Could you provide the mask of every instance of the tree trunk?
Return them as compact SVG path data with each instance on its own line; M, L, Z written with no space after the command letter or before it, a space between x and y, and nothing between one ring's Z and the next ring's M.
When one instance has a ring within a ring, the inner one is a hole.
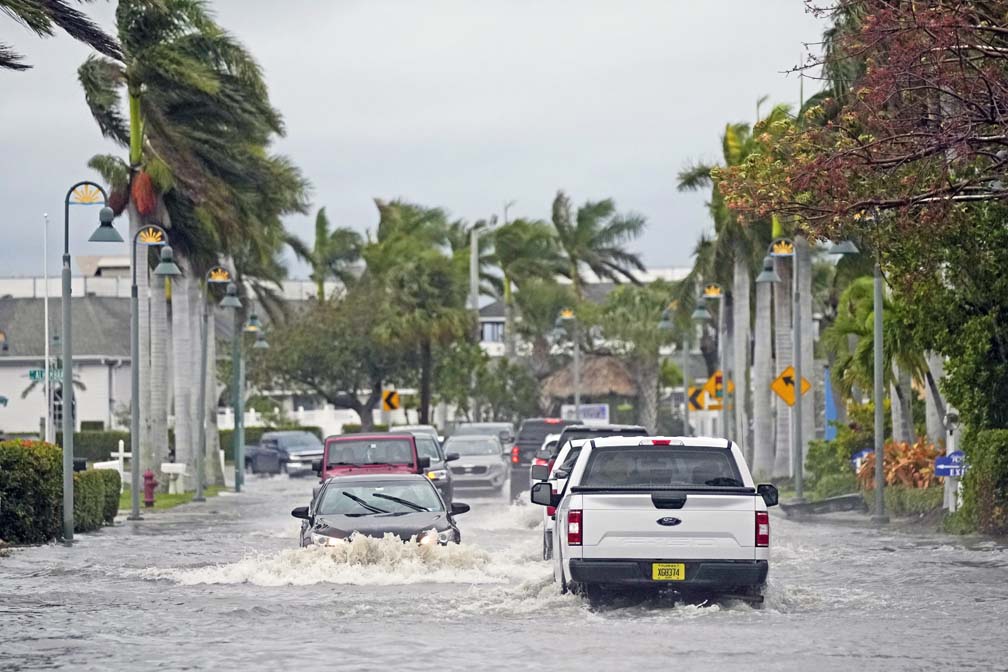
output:
M775 456L774 433L774 419L772 405L774 395L770 388L774 375L772 348L772 286L768 283L757 283L756 288L756 319L754 339L753 396L753 412L755 429L753 447L753 474L760 478L768 478L774 475Z
M775 353L775 360L778 370L772 372L774 379L788 365L793 361L793 344L791 318L791 260L786 257L774 257L774 267L781 280L773 285L773 294ZM774 400L776 412L775 429L776 442L773 474L775 478L788 477L791 473L790 444L791 440L790 421L790 407L779 397L774 394Z
M653 434L657 431L658 401L658 382L660 365L657 355L637 361L634 366L638 400L639 406L638 423L644 427Z
M893 440L898 443L913 443L915 440L912 415L910 404L910 376L901 370L897 365L893 364L893 379L890 385L890 399Z
M140 399L131 399L131 404L139 404L139 446L142 471L156 468L150 430L150 378L151 374L150 363L150 290L147 246L137 242L135 254L137 267L136 272L138 291L139 355L139 362L131 362L131 366L138 366ZM130 240L135 240L136 235L143 226L142 218L131 200L128 206Z
M946 433L942 409L944 405L942 400L937 397L929 384L926 388L926 422L928 439L936 446L940 448L944 445ZM940 383L944 373L944 361L942 356L933 352L927 352L926 357L928 367L935 380L936 385Z
M223 474L220 469L219 456L220 444L217 420L218 398L220 393L218 385L216 361L216 342L214 314L212 310L208 322L208 341L206 407L206 432L207 440L205 462L207 483L225 486Z
M420 346L420 358L421 372L420 389L420 424L430 424L430 410L432 379L432 368L433 364L432 349L432 345L428 339L422 339Z
M200 429L199 420L200 416L199 401L199 387L201 378L202 354L202 317L206 298L200 288L200 282L194 277L190 277L187 283L189 303L189 330L192 347L189 363L191 386L190 400L191 438L193 449L194 461L197 450L201 449L200 442ZM204 454L204 477L206 474L206 454ZM194 275L195 270L191 269Z
M733 273L732 305L733 313L733 334L732 338L733 356L732 369L726 378L734 382L734 398L735 436L749 464L753 464L753 447L750 437L748 413L749 380L750 326L751 315L750 298L750 284L751 276L749 266L740 245L736 246Z
M151 361L150 391L151 401L150 412L151 442L153 453L152 463L156 473L162 462L167 462L169 455L169 444L167 420L168 388L167 363L168 328L167 307L164 277L153 276L150 317ZM167 479L162 474L159 478L162 487L166 487Z
M195 473L195 457L193 440L192 395L193 388L192 365L194 346L191 339L192 333L190 321L191 313L189 301L190 270L186 259L180 255L176 255L176 263L184 275L172 277L171 306L172 360L171 372L173 379L175 462L185 465L190 478L182 479L183 489L188 490L191 483L191 478ZM199 353L198 346L194 352Z
M818 376L814 370L814 338L812 308L812 263L810 246L805 236L796 236L795 243L796 257L800 273L800 297L799 316L802 326L801 337L803 377L812 382L812 387L807 394L801 396L802 404L802 454L803 464L808 451L809 442L816 438L817 410L817 394L821 396L821 392L816 384Z

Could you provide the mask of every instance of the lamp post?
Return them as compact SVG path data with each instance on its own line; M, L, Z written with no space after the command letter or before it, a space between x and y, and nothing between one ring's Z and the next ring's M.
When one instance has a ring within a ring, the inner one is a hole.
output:
M231 279L230 273L221 266L215 266L208 271L205 277L206 289L206 295L201 320L201 357L200 384L198 392L198 440L195 457L196 467L196 489L194 501L205 501L204 491L206 448L206 394L208 370L208 347L210 335L209 319L210 307L209 285L229 283ZM227 294L221 302L221 307L233 307L232 302L237 302L237 307L241 305L236 296Z
M580 421L580 403L581 395L580 372L580 347L578 323L574 311L570 309L563 309L556 321L557 327L563 328L565 322L571 322L571 334L573 345L573 378L575 417L576 420Z
M727 336L726 309L723 290L718 283L708 283L703 290L704 298L718 301L718 320L717 329L718 337L719 367L721 371L721 405L720 416L722 432L725 438L729 438L728 415L728 405L729 393L727 359Z
M242 344L241 337L243 333L255 333L257 337L254 347L261 349L268 347L262 329L262 325L256 313L250 314L248 322L243 325L241 319L241 304L237 296L237 285L230 283L227 290L226 305L235 309L232 357L233 372L233 403L235 418L235 426L233 437L235 468L235 492L241 492L244 478L244 402L243 398L244 386L244 361L242 355Z
M68 191L65 198L64 247L62 259L62 340L64 367L64 378L62 400L63 416L62 420L63 442L63 536L67 545L73 541L74 518L73 513L73 477L74 431L72 370L71 273L69 246L69 205L102 205L99 215L99 226L89 238L89 242L123 242L122 237L111 224L115 214L108 206L108 195L100 185L89 181L82 181L73 185Z
M698 325L702 325L711 319L711 315L706 306L706 298L702 294L697 301L696 306L691 315L691 320ZM684 379L687 375L689 351L688 353L688 347L685 347L684 362ZM691 436L691 428L687 425L686 430L687 436ZM688 345L690 339L687 337L685 342ZM687 400L687 408L688 406L688 398Z
M139 342L140 338L139 307L137 276L137 256L136 252L138 244L146 246L161 246L160 262L154 271L154 275L168 277L181 275L181 271L174 262L172 249L167 244L167 234L162 227L155 225L148 225L137 231L132 240L131 259L132 276L131 289L131 339L130 343L131 359L131 424L130 439L131 461L131 512L127 520L141 520L140 509L140 410L140 386L139 382L140 352ZM145 271L147 262L145 250Z

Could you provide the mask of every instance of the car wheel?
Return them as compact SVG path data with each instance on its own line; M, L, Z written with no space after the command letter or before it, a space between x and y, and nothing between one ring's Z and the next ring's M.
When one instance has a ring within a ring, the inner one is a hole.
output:
M253 474L255 473L253 469L253 464L252 460L245 460L245 473L248 474Z
M606 598L606 593L602 585L596 584L579 584L577 592L582 595L588 602L591 607L597 607L604 603Z

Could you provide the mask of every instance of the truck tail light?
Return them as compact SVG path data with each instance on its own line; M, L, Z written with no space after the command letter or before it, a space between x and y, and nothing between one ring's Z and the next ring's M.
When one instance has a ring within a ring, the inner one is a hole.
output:
M547 509L547 515L552 517L555 516L556 511L556 507L548 506ZM551 488L551 492L554 496L558 494L555 488Z
M548 461L544 458L536 457L533 461L533 466L539 466L548 465Z
M567 525L567 539L569 545L581 545L583 536L582 522L583 522L582 510L570 510L568 514Z
M518 445L514 445L511 450L511 462L514 464L518 464L520 461L520 450Z
M755 547L768 547L770 542L770 531L769 516L768 512L758 511L755 514Z

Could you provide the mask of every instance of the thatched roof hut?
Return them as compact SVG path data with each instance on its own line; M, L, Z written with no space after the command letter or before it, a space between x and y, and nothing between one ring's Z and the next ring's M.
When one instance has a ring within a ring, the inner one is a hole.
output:
M586 356L581 359L580 384L582 398L599 398L611 396L636 397L637 392L634 381L624 365L618 358L611 356ZM573 396L574 390L573 363L554 372L543 381L541 392L545 399L565 399Z

